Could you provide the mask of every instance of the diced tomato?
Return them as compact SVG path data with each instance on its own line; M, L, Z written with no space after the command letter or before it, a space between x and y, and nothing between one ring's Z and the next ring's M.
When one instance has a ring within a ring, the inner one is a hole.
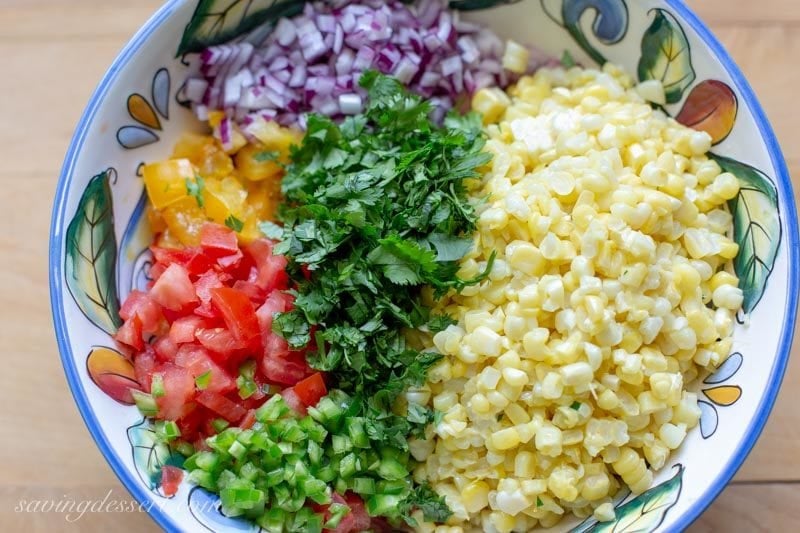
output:
M195 386L194 379L190 373L185 369L168 363L166 363L155 369L156 372L160 372L163 377L165 395L155 399L158 405L158 418L173 420L177 420L189 412L194 406L190 404L195 392Z
M143 350L145 345L142 334L142 322L138 315L136 314L127 319L114 335L115 340L121 343L131 347L139 351Z
M245 293L226 287L211 289L211 302L220 313L227 327L231 332L236 340L246 347L253 350L260 350L262 343L260 329L254 306Z
M262 359L261 364L261 368L267 379L274 383L293 386L304 378L310 373L310 369L306 363L290 359L274 358L265 355Z
M270 330L267 334L264 343L264 351L265 355L275 358L285 358L289 356L290 351L288 343L284 338L274 333Z
M175 495L183 478L183 470L177 467L168 465L163 465L161 468L161 487L166 497L171 497Z
M233 285L233 288L245 293L250 299L255 304L263 302L266 296L266 292L254 283L241 280L237 280Z
M322 530L331 533L352 533L359 532L370 529L371 525L371 519L366 510L363 500L356 494L348 491L343 497L337 493L333 493L332 497L333 503L343 504L350 507L350 512L342 518L338 525L335 529L328 529ZM315 506L316 512L323 512L326 522L330 517L328 510L329 506L324 506Z
M178 350L178 345L173 342L170 336L166 335L162 335L155 340L152 345L157 357L161 361L173 361Z
M176 344L190 343L195 341L195 335L197 330L208 326L209 322L205 318L192 315L188 315L177 319L173 322L170 328L169 335L170 339Z
M288 262L284 256L277 256L272 254L272 243L265 239L258 239L250 244L246 249L247 253L251 256L258 269L256 277L253 281L262 288L269 292L276 289L280 290L288 288L289 277L285 270Z
M191 276L198 276L213 267L214 259L208 256L199 248L191 248L179 249L158 247L152 246L151 250L157 265L163 265L165 268L172 264L177 264L184 267ZM157 276L153 276L151 267L151 277L157 280Z
M196 332L197 340L207 349L214 353L220 361L225 362L230 361L237 362L246 354L242 352L243 346L228 329L222 328L211 328L209 329L201 329Z
M239 248L236 233L232 230L224 226L213 223L205 223L200 230L200 245L205 253L212 257L217 258L233 255L239 252Z
M273 318L275 313L288 311L291 307L293 300L291 295L278 291L272 291L261 306L256 312L264 339L265 347L268 340L268 335L272 333L271 329Z
M289 407L300 415L304 417L307 413L306 405L302 401L293 388L290 387L280 392L285 402Z
M348 514L354 518L353 531L363 531L369 529L371 525L371 519L365 507L363 499L354 492L347 491L344 496L346 503L350 508L350 513Z
M127 320L134 316L138 316L141 322L142 331L146 333L156 333L163 318L160 306L146 293L138 290L132 290L123 303L119 312L122 319Z
M134 373L137 380L145 392L150 392L151 388L152 373L155 366L155 355L153 350L145 350L134 357Z
M193 303L197 303L198 299L186 268L177 264L172 263L164 272L155 283L151 289L150 294L154 300L162 306L173 311L178 311Z
M309 407L317 404L321 398L327 394L327 389L324 381L323 376L319 371L300 381L293 387L295 392L305 406Z
M240 251L238 251L234 254L222 257L217 260L218 265L224 269L228 270L235 269L241 262L244 257L243 253Z
M249 409L239 425L243 429L250 429L254 424L256 420L255 413L255 409Z
M210 371L210 375L208 384L205 390L220 394L224 394L236 389L236 382L229 374L212 359L207 350L200 346L194 345L182 345L175 357L175 364L189 371L193 379Z
M201 426L205 420L212 416L207 409L201 406L197 406L197 407L176 421L176 423L181 433L181 438L188 441L193 441L198 435Z
M231 423L236 423L243 418L246 413L245 409L239 405L219 394L206 390L197 395L197 402L224 418Z
M213 317L217 314L211 305L211 290L215 288L225 287L220 274L212 270L209 270L199 276L195 284L195 292L201 303L199 307L194 310L195 314L207 317Z

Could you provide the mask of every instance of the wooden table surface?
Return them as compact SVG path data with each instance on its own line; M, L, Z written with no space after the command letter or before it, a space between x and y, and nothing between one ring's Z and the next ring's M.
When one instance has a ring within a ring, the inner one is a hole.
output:
M91 92L122 46L159 5L160 0L0 0L0 224L0 255L6 258L0 266L0 354L0 396L0 531L103 531L119 525L126 531L157 531L157 525L144 513L87 513L80 518L57 513L16 513L20 500L131 499L97 450L75 407L63 374L52 329L49 304L47 252L51 205L60 166L74 127ZM793 176L800 176L800 104L791 102L800 92L800 3L795 0L694 0L688 2L709 24L747 75L776 129ZM797 342L776 408L759 442L729 487L689 531L697 532L800 531L800 411L796 404L800 390L800 346Z

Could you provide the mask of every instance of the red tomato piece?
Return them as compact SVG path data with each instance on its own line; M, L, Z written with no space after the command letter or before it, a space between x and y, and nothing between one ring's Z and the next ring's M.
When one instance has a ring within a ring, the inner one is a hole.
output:
M155 340L152 345L157 357L161 361L173 361L178 350L178 345L173 342L170 336L163 335Z
M158 418L173 420L177 420L189 412L195 407L190 403L195 393L195 386L194 379L190 373L185 369L166 362L154 371L162 373L165 395L155 399L158 406Z
M197 402L206 407L231 423L236 423L243 418L246 413L245 409L239 405L225 397L219 394L206 390L197 395Z
M180 347L175 357L175 364L189 371L193 379L206 373L210 372L209 382L205 390L220 394L224 394L236 389L236 384L235 379L231 376L213 360L207 350L200 346L187 344Z
M197 302L198 298L195 292L195 288L190 279L188 272L185 268L173 262L164 272L154 284L149 293L155 301L165 308L175 311L181 310L189 305Z
M246 294L255 305L264 302L267 293L257 285L254 283L241 280L237 280L233 285L233 288Z
M255 413L255 409L249 409L239 425L243 429L250 429L254 424L256 420Z
M241 353L243 346L228 329L222 328L199 329L196 334L197 339L205 348L218 355L220 361L227 361L231 360L235 362L241 359L241 355L247 355Z
M264 239L258 239L250 244L245 250L252 258L257 268L256 278L253 281L259 286L269 292L276 289L284 289L288 288L289 277L285 270L288 262L284 256L277 256L272 254L272 250L273 246L271 241Z
M293 386L307 376L310 370L307 364L291 360L276 358L266 356L262 359L261 368L268 380L274 383Z
M163 315L160 307L148 294L138 290L132 290L123 303L119 312L122 319L127 320L134 316L138 316L141 322L143 332L148 333L154 333L158 331L160 324L163 319Z
M293 298L291 295L278 291L272 291L256 312L264 339L265 345L268 339L268 335L272 334L271 328L274 314L280 312L285 312L291 309Z
M197 438L202 422L212 415L202 406L197 406L197 407L176 421L176 423L181 433L181 439L191 442Z
M224 287L224 284L220 274L212 270L209 270L199 276L195 284L195 292L201 303L199 307L194 310L195 314L206 317L213 317L217 315L211 305L211 290L215 288Z
M347 491L344 496L346 503L350 508L349 516L354 517L354 522L352 531L363 531L369 529L371 525L371 519L365 507L363 499L354 492Z
M226 287L211 289L211 302L220 313L227 327L237 341L247 348L260 351L262 346L261 333L254 306L245 293Z
M327 394L327 390L322 373L317 372L300 381L293 387L295 392L305 406L309 407L317 404L321 398Z
M151 350L145 350L134 357L134 372L136 379L142 387L145 392L150 392L151 386L152 373L155 366L155 353Z
M184 471L176 466L164 465L161 468L161 487L166 497L171 497L175 495L183 478Z
M212 258L204 254L201 248L192 248L178 249L155 247L150 247L156 262L154 266L163 265L165 268L172 264L177 264L186 268L186 269L191 276L198 276L209 269L213 267L214 262ZM151 269L151 277L158 279L153 274Z
M176 344L190 343L195 341L196 332L200 329L207 328L210 322L202 317L193 315L189 315L176 319L172 324L169 333L169 338Z
M221 257L217 260L217 264L223 269L228 270L236 268L241 262L244 256L240 250L237 250L234 254Z
M294 389L295 388L289 388L285 389L280 393L283 398L285 402L289 407L300 415L304 417L307 413L306 405L302 401Z
M143 350L145 345L142 334L142 322L138 315L134 314L130 319L126 320L114 335L115 340L121 343L131 347L139 351Z
M237 237L234 231L224 226L213 223L206 223L201 227L200 234L200 245L205 253L212 257L217 258L236 254L239 250Z

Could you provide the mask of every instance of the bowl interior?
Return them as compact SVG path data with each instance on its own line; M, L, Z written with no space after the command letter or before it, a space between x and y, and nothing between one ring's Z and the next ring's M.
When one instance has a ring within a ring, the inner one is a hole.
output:
M653 489L637 498L619 498L617 531L635 519L636 531L679 530L690 524L725 486L754 443L773 404L787 360L796 310L798 252L796 215L788 174L774 136L755 97L736 66L700 21L680 1L566 0L469 0L452 4L469 9L463 16L486 24L502 36L532 45L557 58L566 50L581 64L591 66L606 60L620 65L635 77L662 79L669 91L665 111L685 123L713 129L716 143L712 150L722 166L748 185L730 207L741 214L739 276L743 279L748 315L740 314L731 356L714 374L693 385L701 401L702 421L657 476ZM78 407L103 454L131 493L151 509L152 516L167 530L197 528L199 523L213 530L257 530L255 526L221 516L214 497L185 483L175 497L165 498L159 487L158 467L175 459L154 440L153 431L134 407L116 402L100 389L117 380L133 379L131 366L114 348L110 335L119 324L118 306L131 289L146 284L148 232L142 216L144 201L140 170L142 162L167 158L180 132L203 129L190 112L179 104L179 91L187 66L175 53L197 8L198 0L171 0L149 21L120 54L94 94L78 127L66 157L55 201L51 237L51 300L61 356ZM565 521L554 530L590 531L603 529L591 520ZM689 100L712 112L707 117L685 111ZM216 0L210 4L236 4L234 0ZM236 30L236 22L226 22L226 29Z

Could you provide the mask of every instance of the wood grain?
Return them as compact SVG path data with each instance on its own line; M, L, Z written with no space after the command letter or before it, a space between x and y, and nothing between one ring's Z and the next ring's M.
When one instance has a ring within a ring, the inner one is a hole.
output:
M4 194L0 195L0 251L5 259L0 267L0 307L5 311L0 326L4 367L0 383L6 399L0 413L0 427L4 428L0 457L0 531L106 531L123 524L125 531L143 532L158 531L154 523L143 513L89 513L76 522L68 522L62 513L34 513L14 512L22 500L71 498L102 499L110 490L116 499L130 498L97 450L74 405L61 369L50 317L47 282L47 251L51 203L60 165L74 127L91 92L120 48L161 3L157 0L0 0L0 118L0 183ZM800 57L800 3L795 0L693 0L688 2L712 27L748 77L772 121L784 149L793 176L800 176L800 106L794 103L800 84L800 74L795 58ZM800 383L800 354L794 353L775 409L758 444L732 484L690 530L699 533L722 531L789 531L800 522L800 411L795 407Z

